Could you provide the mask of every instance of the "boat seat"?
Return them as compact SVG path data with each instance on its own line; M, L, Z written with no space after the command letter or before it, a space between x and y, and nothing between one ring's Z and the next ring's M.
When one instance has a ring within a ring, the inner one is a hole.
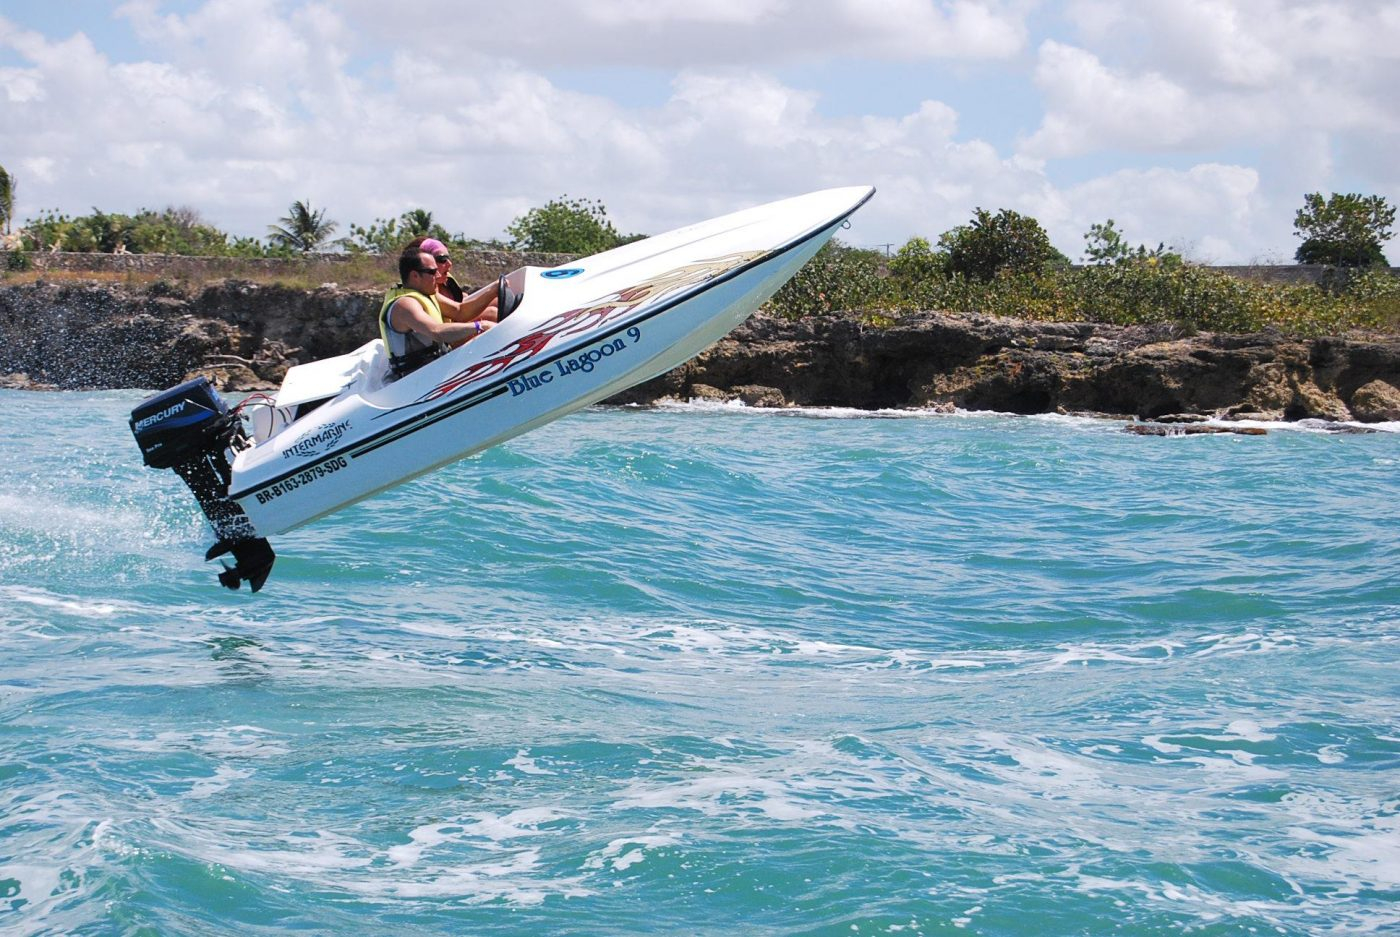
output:
M253 408L249 414L255 443L260 443L275 436L288 426L323 404L348 391L364 394L383 387L388 381L388 364L382 341L376 338L350 353L289 368L271 406Z

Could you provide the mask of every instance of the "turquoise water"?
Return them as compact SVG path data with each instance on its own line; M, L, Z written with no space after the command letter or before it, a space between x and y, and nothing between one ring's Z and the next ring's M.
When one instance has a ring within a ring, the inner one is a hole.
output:
M176 477L142 468L124 419L140 393L0 395L0 932L23 934L325 933L488 934L1352 934L1400 929L1400 432L1345 436L1291 428L1260 436L1133 437L1115 423L1068 419L683 409L587 411L275 541L280 560L262 594L221 590L200 558L210 537Z

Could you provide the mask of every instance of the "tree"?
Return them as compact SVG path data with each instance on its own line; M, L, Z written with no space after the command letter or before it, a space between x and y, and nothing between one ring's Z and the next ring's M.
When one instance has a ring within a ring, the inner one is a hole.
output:
M769 305L780 315L792 319L839 310L884 308L891 305L892 285L882 274L885 258L881 251L851 247L833 239L826 243L808 263L775 293Z
M7 235L10 231L10 226L13 215L13 211L15 184L13 177L0 165L0 226Z
M451 246L469 243L462 235L450 235L445 228L434 220L432 212L421 207L403 212L397 219L377 219L368 227L355 224L350 224L350 235L345 244L351 251L381 254L397 254L406 243L419 236L431 236Z
M196 207L188 205L167 207L162 214L163 219L173 227L181 231L190 232L209 227Z
M125 249L134 253L163 253L200 256L220 255L227 246L227 235L205 222L198 210L190 206L170 206L158 213L144 208L129 220L129 229L123 232Z
M1183 262L1181 255L1169 250L1163 241L1151 250L1141 243L1136 249L1130 247L1116 228L1114 220L1110 218L1103 224L1092 224L1089 232L1084 235L1086 243L1085 258L1088 263L1096 265L1119 264L1134 262L1180 266Z
M1116 263L1128 258L1131 250L1119 231L1115 227L1115 221L1110 218L1103 224L1092 224L1088 233L1083 236L1086 243L1084 254L1085 260L1091 264L1103 264Z
M401 215L401 219L404 234L409 236L411 241L412 237L422 236L431 236L435 227L432 212L423 208L409 209Z
M888 262L888 268L891 275L903 281L912 283L933 278L946 276L947 256L934 252L932 246L926 238L915 236L905 243Z
M512 239L512 246L519 250L587 255L610 249L626 241L607 218L607 212L601 202L563 197L549 201L543 208L533 208L515 220L507 229L507 233Z
M1045 231L1034 218L1004 208L994 215L978 207L970 224L957 227L940 236L939 246L947 254L949 271L971 280L989 282L1003 269L1015 273L1036 273L1048 265L1068 265L1068 259L1052 246Z
M352 223L350 227L350 236L347 240L347 247L353 252L362 252L385 255L397 253L412 237L405 235L399 226L399 219L381 219L376 220L367 227Z
M51 210L25 224L25 241L29 248L37 250L55 246L70 252L127 252L135 254L154 253L201 256L218 256L226 253L228 237L224 233L203 222L195 209L169 207L159 213L145 208L134 215L103 212L95 207L90 215L71 217Z
M328 241L336 229L337 223L325 218L326 210L313 211L309 199L305 202L296 201L291 205L288 216L279 219L281 225L269 226L268 240L274 245L286 247L306 253L316 250Z
M1296 214L1294 223L1295 235L1304 238L1294 257L1301 264L1328 264L1341 267L1365 267L1388 264L1381 249L1383 242L1391 238L1390 226L1394 223L1396 211L1383 197L1333 193L1325 201L1320 193L1309 193L1304 196L1305 205Z

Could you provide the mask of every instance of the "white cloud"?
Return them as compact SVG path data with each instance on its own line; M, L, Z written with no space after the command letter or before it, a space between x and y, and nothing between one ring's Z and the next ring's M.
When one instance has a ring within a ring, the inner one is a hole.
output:
M917 57L932 56L962 60L1005 59L1026 46L1025 0L593 0L567 4L536 3L445 5L432 11L437 34L455 38L478 54L508 58L534 68L643 66L665 69L741 66L774 67L794 62L868 56ZM350 0L337 6L359 30L395 43L410 41L414 22L398 8L369 0Z
M1234 99L1238 110L1268 111L1267 123L1284 128L1298 123L1357 130L1369 122L1394 127L1400 115L1393 102L1393 89L1400 76L1400 6L1366 0L1321 3L1302 0L1150 0L1111 10L1098 0L1077 0L1069 9L1084 46L1113 69L1129 76L1155 74L1189 91L1194 100L1208 104Z
M970 2L933 3L928 0L837 0L830 9L810 8L794 15L832 23L833 28L825 34L833 37L848 36L860 51L903 57L932 57L959 59L1003 59L1013 57L1025 47L1027 40L1023 12L1006 4ZM827 48L826 54L839 53L840 48Z
M814 118L816 96L786 87L767 76L754 72L734 75L688 72L680 75L674 84L674 92L667 109L675 123L688 128L686 143L702 142L703 128L726 128L726 143L746 149L771 149L804 144L820 145L827 141L813 136L820 133L819 124Z
M639 24L651 26L663 26L681 23L713 23L737 27L750 26L770 18L782 11L786 4L778 0L607 0L578 9L581 14L603 25L621 27Z
M41 184L52 184L57 180L56 165L53 159L45 157L29 157L20 159L21 178L25 178L25 182L36 181Z
M324 59L325 44L313 27L326 21L311 15L315 8L294 12L285 19L278 14L282 5L269 0L211 0L187 15L159 14L156 0L134 0L118 8L117 15L128 19L137 35L153 48L166 49L172 63L188 71L216 74L227 83L279 87L301 85L313 76L315 63Z
M1291 78L1293 69L1285 51L1272 45L1249 12L1228 4L1198 0L1177 0L1170 15L1155 17L1156 34L1171 53L1170 59L1178 69L1203 76L1215 83L1249 89L1265 89Z
M969 218L975 207L1012 209L1038 217L1061 249L1077 256L1087 225L1113 216L1132 238L1208 244L1221 261L1291 251L1291 216L1305 190L1377 191L1400 203L1400 171L1389 155L1400 141L1400 114L1392 100L1400 66L1400 12L1385 4L1332 4L1318 9L1294 0L1135 3L935 0L664 0L590 0L574 4L446 5L424 17L368 0L323 3L211 0L177 16L152 0L131 0L114 19L143 44L112 53L97 20L89 34L47 35L0 17L0 125L10 129L0 161L17 170L20 218L57 205L69 213L189 204L231 233L261 235L293 199L310 199L346 226L426 206L453 231L495 236L518 214L559 194L601 199L621 229L652 232L738 207L829 185L872 183L881 189L847 234L855 243L899 243L915 233L932 238ZM651 83L643 106L577 76L615 76L621 65L629 81ZM1019 113L1022 143L978 138L987 114ZM870 86L868 76L893 63L917 63L899 90ZM831 109L811 76L841 82L845 105Z
M1069 256L1076 257L1083 251L1083 235L1093 224L1111 217L1130 243L1145 243L1151 248L1164 241L1168 246L1186 250L1193 260L1208 262L1251 259L1264 253L1266 244L1256 243L1259 231L1282 223L1291 230L1291 217L1286 221L1272 213L1267 200L1261 198L1259 173L1247 167L1218 164L1201 164L1184 171L1160 169L1119 171L1070 188L1064 194L1073 212L1051 236ZM1209 232L1210 242L1202 243L1200 232Z
M1050 40L1041 47L1035 78L1049 106L1040 128L1030 137L1023 148L1028 154L1042 158L1073 156L1108 146L1147 150L1180 146L1196 135L1201 125L1187 91L1159 74L1130 75L1112 71L1091 53Z
M1191 147L1286 146L1296 135L1317 129L1339 134L1400 133L1400 113L1392 91L1400 77L1400 12L1386 4L1311 4L1292 0L1143 2L1128 12L1089 0L1081 0L1070 8L1085 44L1080 47L1049 39L1040 46L1035 75L1047 106L1040 126L1025 142L1027 153L1050 158L1076 155L1106 148L1145 152Z
M0 89L4 94L8 102L15 104L32 103L42 101L45 96L45 91L37 75L29 71L15 68L0 68Z

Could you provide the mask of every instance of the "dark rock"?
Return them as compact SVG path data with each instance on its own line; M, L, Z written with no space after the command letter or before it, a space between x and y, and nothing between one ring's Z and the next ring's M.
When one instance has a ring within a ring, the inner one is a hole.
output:
M206 372L223 390L275 389L290 365L351 351L377 334L378 293L367 291L301 291L227 280L188 296L162 283L142 292L101 285L0 287L0 371L27 372L31 380L68 389L123 387L161 388L179 382L188 374ZM219 356L239 358L235 369Z
M0 374L0 389L13 390L40 391L55 391L60 389L54 385L34 381L25 373L12 372L7 374Z
M781 408L789 406L782 392L775 388L761 385L742 385L732 389L732 393L748 406L760 408Z
M1162 436L1178 436L1212 434L1262 435L1267 435L1267 430L1257 427L1234 427L1215 425L1168 425L1160 423L1131 423L1124 427L1125 431L1139 435Z
M732 395L707 384L695 384L691 386L686 400L693 401L716 402L727 402L733 399Z
M1365 423L1400 421L1400 389L1384 380L1373 380L1358 388L1352 395L1350 407L1357 420Z
M1276 422L1282 419L1282 413L1267 413L1250 410L1245 407L1232 408L1224 415L1224 419L1239 421L1266 422Z
M1122 327L1093 323L1057 323L924 311L899 316L887 326L871 326L858 314L832 314L793 321L760 314L681 367L611 398L609 402L643 404L662 399L742 399L754 406L848 406L866 409L955 408L1028 414L1049 412L1128 414L1150 422L1220 416L1238 419L1387 420L1400 404L1400 337L1380 336L1299 339L1268 331L1243 335L1186 334L1174 324ZM275 389L289 366L351 351L377 335L378 292L323 288L307 291L227 279L188 294L172 287L135 292L103 284L0 286L0 372L6 384L66 388L167 387L192 373L207 373L225 390Z

